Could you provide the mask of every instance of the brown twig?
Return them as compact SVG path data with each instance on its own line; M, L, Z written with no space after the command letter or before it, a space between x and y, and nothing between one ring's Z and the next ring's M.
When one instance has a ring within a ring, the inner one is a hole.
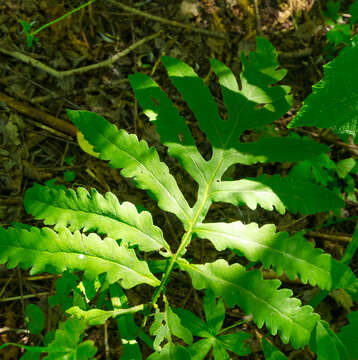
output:
M66 121L53 116L43 111L33 107L31 107L21 102L19 102L0 92L0 101L2 101L14 109L28 116L42 121L47 124L56 129L72 136L75 136L78 130L75 126L70 123Z
M306 134L318 139L319 138L320 138L324 140L335 144L346 149L352 153L354 155L358 156L358 146L354 144L349 144L342 141L334 138L334 135L319 134L300 128L293 128L292 130L296 132Z
M176 27L180 27L190 31L202 34L211 37L223 39L227 39L227 34L220 32L216 32L200 28L187 24L167 19L154 15L148 13L125 5L118 1L114 0L108 0L108 2L116 6L117 6L126 11L139 16L147 18L154 21L160 22L167 25Z
M41 281L45 280L56 279L63 276L61 274L59 275L55 275L49 274L51 275L47 275L29 276L24 276L23 279L25 281ZM14 273L8 278L0 278L0 283L13 282L18 282L18 279L12 278L14 277ZM0 295L1 297L1 293Z
M295 59L301 57L306 57L311 55L313 51L312 48L303 48L305 49L300 49L293 51L288 52L284 52L278 51L278 56L281 58L291 59Z
M259 8L258 0L254 0L254 7L255 11L257 35L262 36L261 18Z
M0 302L6 302L11 301L22 300L36 297L52 295L55 294L52 292L40 292L40 293L25 295L21 296L17 296L5 298L0 299Z
M336 234L328 234L319 232L311 231L310 231L305 233L305 235L313 237L320 238L326 240L337 242L342 242L347 243L351 242L352 237L348 235Z
M143 44L158 37L161 33L161 30L155 34L145 37L137 42L133 44L124 50L109 58L101 62L82 67L69 70L61 71L56 70L37 60L20 52L16 51L11 51L4 48L0 46L0 52L7 55L15 58L33 66L57 78L63 78L67 76L82 74L91 70L95 70L104 67L110 67L120 58L126 55Z

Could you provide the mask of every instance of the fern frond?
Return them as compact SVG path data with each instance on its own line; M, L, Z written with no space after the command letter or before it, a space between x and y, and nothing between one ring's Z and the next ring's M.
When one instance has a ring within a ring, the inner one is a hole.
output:
M95 234L86 236L77 231L73 234L64 227L58 227L58 233L48 228L39 229L32 227L30 231L20 228L11 228L5 229L0 226L0 264L7 263L8 269L20 265L23 269L31 268L30 274L36 274L41 272L60 273L66 270L79 271L84 271L84 276L89 279L95 279L101 274L105 274L106 282L110 284L119 280L123 288L130 288L143 283L156 287L160 284L159 280L152 275L146 262L138 260L133 249L129 249L124 245L119 245L115 240L108 238L103 240Z
M317 360L349 360L350 358L348 354L347 349L343 343L339 338L333 331L327 322L323 320L319 320L312 334L312 337L309 345L312 350L317 354Z
M143 251L151 251L163 249L170 251L170 247L164 239L161 229L153 224L153 220L151 214L147 211L138 212L135 206L129 202L124 202L120 204L116 196L113 193L107 192L104 197L92 188L90 193L84 188L77 188L75 191L71 189L64 190L60 189L50 188L36 184L26 192L24 202L26 211L37 219L44 220L45 225L67 226L70 231L79 230L97 232L100 234L110 237L115 240L121 240L128 245L138 245L139 249Z
M192 264L181 258L178 262L181 269L188 272L191 276L194 288L200 290L205 288L210 290L217 296L222 296L227 304L230 308L238 305L245 313L253 315L253 319L257 326L261 327L265 324L274 336L278 331L284 344L290 341L295 348L302 347L309 342L311 333L319 318L318 314L312 313L313 309L309 306L301 306L300 300L291 297L293 292L288 289L283 289L277 290L281 283L279 280L263 280L262 273L256 270L246 272L244 267L239 264L229 265L225 260L221 259L214 262L201 265Z
M117 168L122 168L121 175L127 177L133 177L135 183L138 188L147 190L149 195L153 198L158 201L158 206L163 210L174 213L183 223L186 227L192 214L191 210L187 202L179 188L174 177L169 172L167 165L161 161L155 148L149 148L145 141L138 141L137 136L133 134L129 134L123 129L118 130L115 125L111 124L102 117L96 114L86 111L76 111L68 110L67 113L71 120L79 129L83 134L88 142L94 146L95 152L100 153L100 159L109 161L110 166Z
M324 187L320 186L308 181L298 181L294 178L290 176L282 177L276 175L269 177L264 175L254 178L248 178L236 181L223 181L214 183L211 189L210 194L213 201L227 202L236 205L246 204L249 208L254 210L259 205L266 210L273 210L274 206L279 213L284 214L286 209L293 213L299 212L302 214L312 214L344 206L344 201L336 194Z
M358 346L357 348L358 340L358 311L354 311L348 315L349 324L343 327L338 334L338 336L341 341L345 346L348 352L348 356L350 360L354 360L358 358Z
M355 276L348 266L342 264L320 249L316 248L303 237L302 233L297 233L291 237L285 232L276 232L276 227L272 224L268 224L259 228L257 224L253 223L246 225L239 221L228 223L203 223L196 225L193 229L197 236L204 239L209 239L219 252L227 248L238 250L245 255L245 257L251 261L260 261L266 269L272 266L279 275L285 272L290 279L294 279L297 275L304 284L308 282L314 286L317 285L323 289L331 290L332 288L343 287L350 285L356 282Z

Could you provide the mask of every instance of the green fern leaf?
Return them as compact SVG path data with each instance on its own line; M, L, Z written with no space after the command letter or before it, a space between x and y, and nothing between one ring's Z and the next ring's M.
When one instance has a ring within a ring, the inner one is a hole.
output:
M239 221L229 223L203 223L196 225L193 229L197 236L204 239L209 239L219 252L227 248L238 250L244 254L246 258L252 261L261 261L266 269L272 266L279 275L285 272L290 279L294 279L298 275L304 284L308 282L313 285L317 285L323 289L331 290L332 288L343 287L350 285L356 282L355 276L348 266L343 265L321 250L316 248L302 236L302 233L298 233L291 237L285 232L276 233L276 227L272 224L268 224L259 228L256 223L245 225Z
M109 160L109 164L115 168L122 168L121 175L128 177L133 177L135 183L138 188L148 190L149 195L158 201L158 206L163 210L174 213L183 222L184 226L188 226L192 213L188 204L177 184L174 177L170 174L167 165L160 161L158 153L152 146L150 149L145 141L138 141L136 135L128 133L122 129L118 130L115 126L107 121L102 117L96 114L86 111L80 111L68 110L67 113L71 120L80 130L84 135L87 141L94 146L94 150L100 154L100 159L105 160Z
M85 236L77 231L73 235L67 228L59 227L57 233L48 228L38 229L32 227L30 231L19 228L10 228L6 230L0 227L0 264L7 263L8 268L12 268L18 265L25 269L32 267L30 274L36 274L42 272L60 273L66 270L83 271L86 278L93 279L105 272L106 280L109 284L119 281L124 288L130 288L142 283L146 283L152 286L156 286L160 284L159 280L150 273L147 263L137 259L134 250L130 249L123 245L118 245L116 241L109 238L103 240L95 234Z
M346 360L350 359L348 355L347 349L339 338L332 330L329 325L326 321L320 320L317 324L313 332L310 344L310 348L317 354L317 360Z
M344 206L344 202L339 196L325 188L317 185L308 181L299 181L291 176L281 177L278 174L270 177L263 175L255 178L248 178L236 181L223 181L213 184L210 195L213 201L227 202L236 205L246 204L250 209L256 209L258 203L264 210L273 210L274 206L278 212L283 214L287 208L292 213L299 212L303 214L312 214L325 211L336 208L340 208Z
M183 325L191 331L193 335L203 337L204 339L198 341L187 348L190 351L192 360L203 360L212 347L213 350L213 355L215 360L229 360L230 358L227 350L242 356L249 354L250 350L245 342L246 340L250 338L250 334L240 331L235 333L223 335L221 333L225 331L222 327L225 317L225 306L222 298L220 298L217 303L215 295L207 290L204 299L204 308L206 323L191 312L185 309L178 308L174 310L179 316Z
M295 348L302 347L308 343L313 329L316 323L319 318L318 314L312 313L312 309L309 305L301 307L301 301L295 298L291 298L293 292L288 289L283 289L277 290L281 283L279 280L263 280L261 271L252 271L246 272L244 267L239 264L229 265L225 260L221 259L214 262L203 265L196 265L192 264L181 258L178 262L181 269L188 272L191 276L194 288L200 290L205 288L211 290L217 297L222 296L229 308L233 307L237 304L245 313L253 315L253 319L257 326L261 328L264 324L274 336L278 331L284 344L290 341Z
M288 360L288 358L280 351L270 343L264 338L262 341L262 346L265 358L265 360Z
M341 341L345 346L348 352L348 356L350 360L354 360L358 359L358 346L357 348L358 340L358 311L356 311L351 313L347 316L349 321L348 325L344 326L338 334L338 336Z
M120 204L116 196L109 192L104 196L98 193L95 189L91 189L91 194L85 188L79 188L75 191L71 189L66 190L50 188L44 186L36 185L26 192L24 203L26 211L31 214L37 219L44 220L45 225L67 226L69 230L73 231L78 230L97 232L117 240L122 239L122 241L129 245L138 245L139 249L143 251L151 251L163 249L170 251L169 246L164 239L161 229L154 225L151 214L146 211L138 212L135 206L129 202L124 202Z
M59 329L56 330L54 340L48 345L47 350L49 354L43 360L58 360L62 359L75 360L85 360L92 359L97 350L93 345L93 341L89 340L80 343L80 337L87 327L85 323L75 318L71 318L60 324Z
M314 126L320 128L330 128L338 135L345 139L352 135L355 143L358 138L358 132L357 101L358 93L355 89L358 78L358 70L356 65L358 61L358 36L356 35L352 40L352 44L342 49L339 54L335 59L324 66L324 76L320 82L313 86L313 91L306 99L302 107L296 116L289 124L289 128L301 126Z

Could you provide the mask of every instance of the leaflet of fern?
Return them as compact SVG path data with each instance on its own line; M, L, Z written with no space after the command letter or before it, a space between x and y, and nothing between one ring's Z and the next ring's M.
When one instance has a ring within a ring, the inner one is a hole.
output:
M358 358L358 346L357 348L358 340L358 311L355 311L347 315L350 324L345 325L338 334L338 337L344 345L348 352L350 360L354 360Z
M138 188L148 190L149 195L158 201L158 206L162 209L176 214L183 224L187 225L191 215L191 210L187 202L179 188L174 178L169 172L167 165L159 160L159 156L155 148L149 148L145 141L138 141L137 136L133 134L129 134L122 129L118 130L115 126L107 121L102 117L96 114L86 111L76 111L68 110L68 115L73 123L78 127L90 144L94 146L95 152L100 153L100 158L104 160L109 160L109 164L115 168L122 168L121 175L128 177L133 177L135 183Z
M179 267L190 274L194 287L199 290L206 288L214 292L215 295L223 297L228 307L233 307L237 305L247 313L253 315L253 321L261 328L264 323L274 336L278 331L283 342L286 343L290 341L295 348L303 346L308 343L313 329L320 315L311 312L313 309L309 306L301 306L300 300L291 297L293 292L288 289L283 289L277 290L281 283L279 280L263 280L261 271L245 271L245 268L239 264L229 265L225 260L221 259L214 262L201 265L191 264L183 259L179 259Z
M139 249L143 251L151 251L163 249L170 250L168 245L164 239L161 229L153 224L152 215L147 211L143 211L139 213L134 205L129 202L124 202L120 204L115 194L108 192L104 197L93 188L90 194L85 188L77 188L76 191L69 189L65 190L45 187L46 186L35 185L26 192L24 203L26 211L37 219L44 220L45 225L68 226L68 230L98 231L98 233L108 236L116 240L122 239L127 245L138 245Z
M284 214L286 209L293 213L299 212L302 214L312 214L336 208L340 208L344 206L344 201L337 195L331 191L323 187L308 181L298 181L294 178L290 176L282 177L276 175L269 177L264 175L254 178L250 178L234 181L222 181L214 183L210 191L210 195L213 201L227 202L236 205L246 204L249 208L254 209L259 205L266 210L273 210L273 206L279 213Z
M326 321L322 320L319 320L312 334L311 341L309 345L312 350L317 354L317 360L350 360L351 358L349 355L347 347L344 344L334 332Z
M112 284L118 280L124 288L130 288L143 283L153 286L159 285L159 280L152 275L146 262L138 260L134 251L123 245L118 245L116 241L109 238L103 240L95 234L86 236L77 231L73 235L66 227L58 227L58 233L48 228L39 229L34 227L29 231L21 228L11 228L5 229L0 227L0 236L2 240L0 246L0 264L7 263L7 267L12 268L18 265L25 269L32 267L30 274L35 274L43 272L61 273L66 270L83 271L86 278L95 279L98 275L105 273L107 283Z
M343 265L321 250L316 248L303 237L301 233L297 233L290 237L287 232L282 232L276 233L276 227L272 224L268 224L259 228L256 223L245 225L239 221L229 223L204 223L198 224L193 228L193 232L199 237L205 239L209 239L219 252L227 248L239 250L251 261L261 261L266 269L272 266L279 275L285 272L290 279L294 279L297 275L305 283L310 282L313 286L317 285L323 289L331 290L332 288L343 287L356 282L355 276L348 266Z

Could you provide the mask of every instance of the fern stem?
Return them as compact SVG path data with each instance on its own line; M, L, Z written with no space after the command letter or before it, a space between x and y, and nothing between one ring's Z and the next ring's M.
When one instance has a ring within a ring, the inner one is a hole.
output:
M195 204L193 208L196 210L195 215L194 215L189 227L185 234L183 236L180 244L175 254L171 258L168 264L162 277L161 282L159 286L155 291L153 295L151 303L149 305L148 313L144 315L144 317L141 325L138 329L136 338L145 326L151 311L153 307L157 307L157 302L162 293L164 292L172 271L178 259L184 255L185 249L190 243L195 226L202 213L206 211L208 198L208 190L215 179L217 174L220 170L221 167L224 160L223 158L224 152L217 150L217 163L214 170L211 175L210 181L207 182L205 191L204 192L205 196L200 199L200 203ZM213 156L214 159L214 153Z

